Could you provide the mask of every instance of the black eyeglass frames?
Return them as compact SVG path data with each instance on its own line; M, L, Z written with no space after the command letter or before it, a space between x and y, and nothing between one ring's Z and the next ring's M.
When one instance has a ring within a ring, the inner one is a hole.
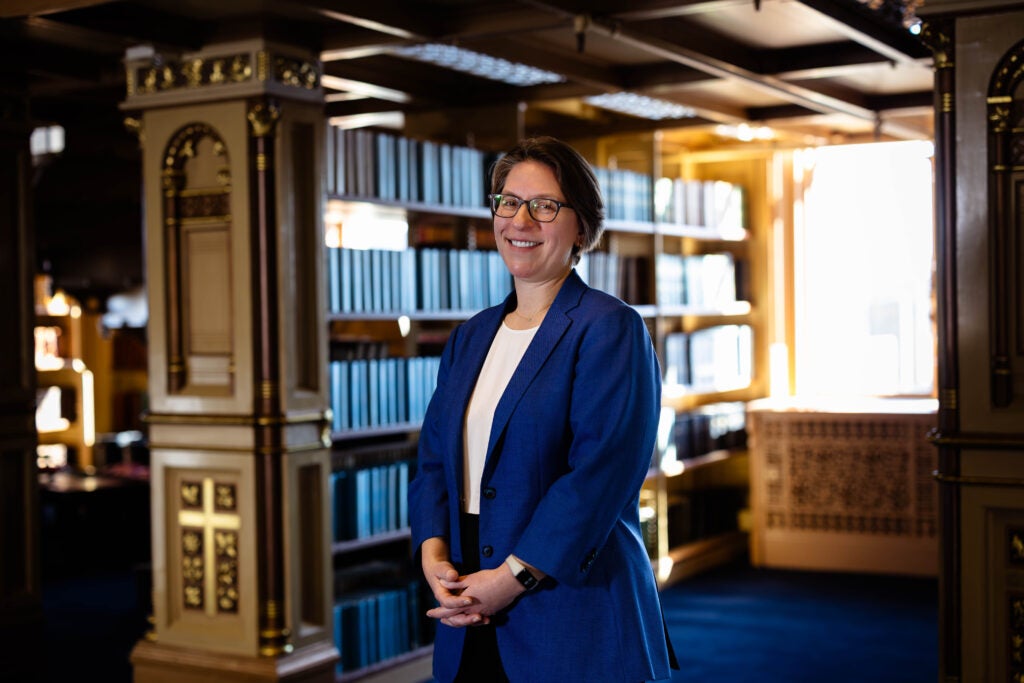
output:
M565 203L549 198L542 197L526 200L510 194L488 194L492 213L499 217L510 218L515 216L522 205L526 204L528 212L533 219L540 222L550 222L555 220L561 208L573 209L573 207Z

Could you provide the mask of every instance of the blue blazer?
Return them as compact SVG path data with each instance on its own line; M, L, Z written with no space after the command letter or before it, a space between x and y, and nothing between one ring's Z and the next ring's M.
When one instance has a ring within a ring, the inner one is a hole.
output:
M651 462L659 412L661 384L657 359L646 327L638 313L617 299L587 286L573 270L561 288L499 402L495 412L481 484L479 564L484 569L499 567L511 552L549 576L538 588L523 595L494 620L501 659L512 683L574 681L629 683L670 678L669 649L654 573L640 536L639 491ZM459 522L463 461L463 421L472 391L492 341L506 313L515 306L514 293L503 304L483 311L454 330L443 352L436 390L428 407L420 437L418 470L409 492L414 549L431 536L446 538L456 567L462 562ZM466 630L437 624L433 673L440 683L452 682L458 670Z

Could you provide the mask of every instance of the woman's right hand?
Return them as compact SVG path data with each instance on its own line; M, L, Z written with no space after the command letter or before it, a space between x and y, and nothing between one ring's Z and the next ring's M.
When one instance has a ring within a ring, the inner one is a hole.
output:
M421 561L423 573L439 606L428 611L427 615L448 626L462 627L489 623L489 618L479 613L477 601L461 594L466 584L450 560L449 548L446 542L439 536L425 540L421 546Z

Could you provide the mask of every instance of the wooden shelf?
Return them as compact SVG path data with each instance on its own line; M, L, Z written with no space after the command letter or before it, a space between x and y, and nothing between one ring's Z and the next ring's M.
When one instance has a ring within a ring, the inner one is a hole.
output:
M751 303L744 301L737 301L714 307L679 305L662 305L657 307L658 314L665 316L671 316L680 317L689 316L712 317L722 317L745 316L750 314L752 310Z
M694 541L670 550L667 556L659 560L652 561L660 586L664 587L740 557L748 550L748 533L741 531L733 531Z
M357 441L363 439L385 436L403 435L420 430L421 422L405 422L375 427L345 430L332 432L332 442L336 444L348 441Z
M397 209L408 212L448 216L483 219L491 219L490 209L484 205L480 207L403 201L362 196L332 195L327 199L348 203L355 203L375 205L391 210Z
M737 450L719 449L701 455L670 463L666 466L660 467L652 467L647 478L655 477L661 475L668 477L676 477L688 472L736 457L746 450Z
M432 661L433 645L428 645L390 659L359 670L343 673L336 677L336 683L349 683L355 681L362 683L406 683L410 681L420 681L432 679Z
M362 549L375 547L409 539L411 538L411 531L407 528L397 530L374 535L366 538L332 542L332 552L335 554L340 554Z

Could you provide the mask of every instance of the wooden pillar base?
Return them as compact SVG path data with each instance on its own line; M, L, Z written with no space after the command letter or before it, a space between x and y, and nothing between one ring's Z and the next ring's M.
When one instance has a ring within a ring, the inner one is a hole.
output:
M337 649L327 643L316 643L280 657L255 657L234 655L166 645L143 640L135 646L131 655L135 683L269 683L273 682L302 683L335 683L335 667L339 657Z

